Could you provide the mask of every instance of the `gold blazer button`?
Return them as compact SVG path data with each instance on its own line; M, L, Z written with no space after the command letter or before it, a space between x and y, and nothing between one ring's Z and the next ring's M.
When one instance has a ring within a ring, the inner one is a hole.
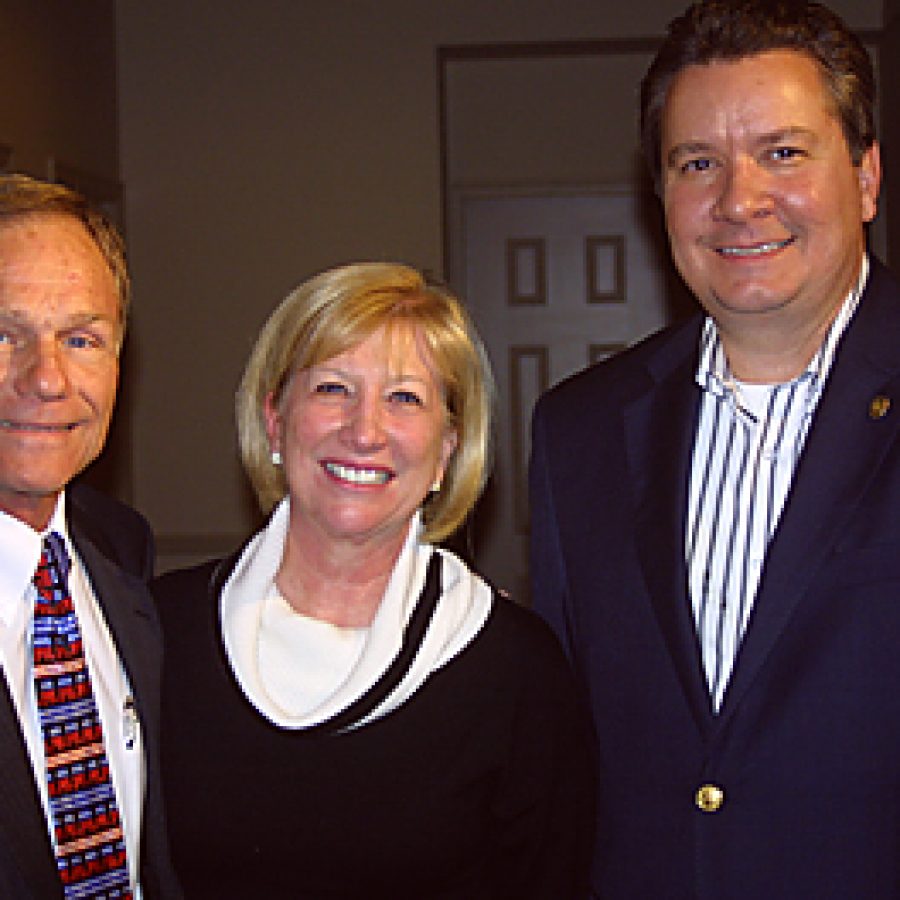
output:
M713 813L718 811L722 806L725 799L725 795L722 788L713 784L705 784L698 789L695 796L695 803L700 810L706 813Z
M891 408L891 402L890 398L883 395L877 395L870 401L869 414L870 419L875 420L881 419L885 417Z

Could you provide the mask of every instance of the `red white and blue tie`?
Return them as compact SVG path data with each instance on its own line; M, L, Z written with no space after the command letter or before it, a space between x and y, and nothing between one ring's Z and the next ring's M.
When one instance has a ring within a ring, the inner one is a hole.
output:
M58 868L66 897L75 900L132 900L123 830L104 745L101 724L83 651L81 635L67 583L70 563L62 537L52 532L45 537L41 559L33 580L38 594L34 612L33 639L34 680L45 755L50 809L55 833Z

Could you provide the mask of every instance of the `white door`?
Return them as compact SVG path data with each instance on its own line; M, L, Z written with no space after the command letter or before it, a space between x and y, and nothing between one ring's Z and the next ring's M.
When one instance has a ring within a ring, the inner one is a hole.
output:
M666 323L669 318L660 234L653 236L638 196L623 190L571 195L462 196L456 210L458 227L456 282L460 289L484 340L494 368L498 391L494 472L488 490L474 517L471 550L477 569L520 602L528 602L528 536L527 473L531 411L538 394L567 375L630 344Z

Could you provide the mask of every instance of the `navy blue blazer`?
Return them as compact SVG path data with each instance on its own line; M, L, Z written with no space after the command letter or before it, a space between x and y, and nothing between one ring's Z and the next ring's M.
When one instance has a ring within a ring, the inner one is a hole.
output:
M161 655L161 636L154 607L145 583L153 572L153 541L147 523L133 510L83 485L69 490L67 508L71 537L88 572L130 682L142 728L146 759L147 787L142 827L141 880L145 900L181 897L170 862L161 799L158 752L159 740L159 694ZM63 895L31 764L5 680L0 680L0 898L50 900Z
M567 381L541 398L534 416L531 473L532 574L535 606L557 631L573 663L595 723L598 773L598 831L592 884L597 898L665 900L835 900L900 898L900 284L875 260L860 306L842 340L768 555L749 625L718 717L712 714L689 602L684 552L688 478L700 393L694 379L702 318L698 315ZM725 800L716 812L702 812L695 801L699 787L720 786Z

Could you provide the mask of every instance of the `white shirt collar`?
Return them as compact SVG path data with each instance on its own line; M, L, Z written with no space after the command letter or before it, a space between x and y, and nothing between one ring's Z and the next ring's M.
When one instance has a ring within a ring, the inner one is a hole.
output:
M0 511L0 619L8 626L14 621L20 605L30 585L41 555L43 534L56 530L64 539L68 550L72 556L72 550L66 526L65 507L65 493L61 492L45 532L38 532L16 517Z

